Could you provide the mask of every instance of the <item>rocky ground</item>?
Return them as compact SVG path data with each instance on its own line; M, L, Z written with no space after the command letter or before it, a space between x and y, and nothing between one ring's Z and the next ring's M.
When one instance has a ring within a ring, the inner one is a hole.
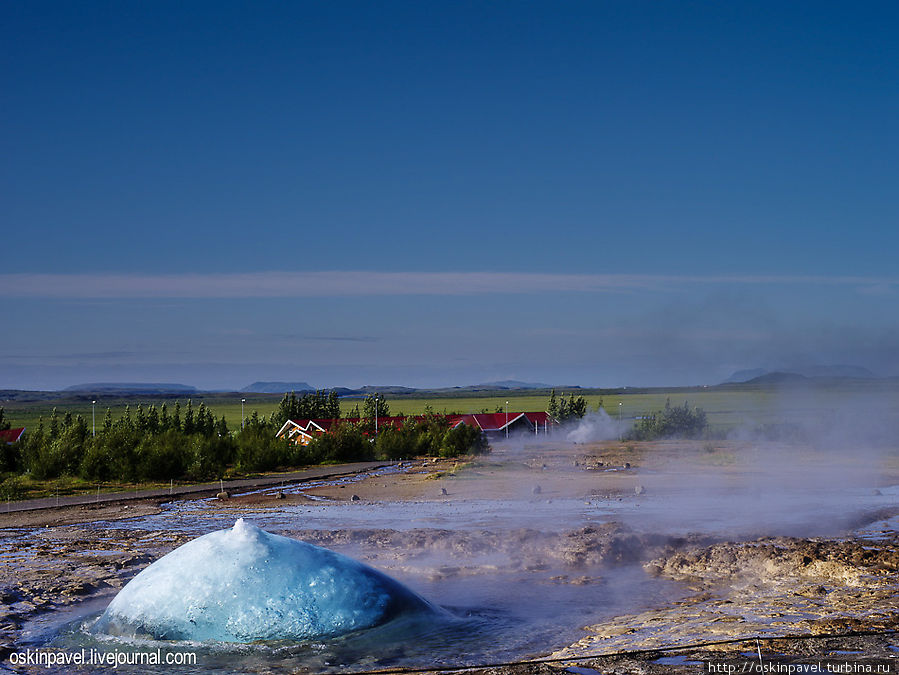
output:
M625 566L641 566L649 575L679 583L683 591L676 601L584 628L583 638L549 656L553 663L510 665L479 671L499 673L641 673L693 671L710 660L745 661L760 651L764 659L886 658L896 672L899 638L889 632L899 628L899 542L895 519L899 505L864 515L864 519L895 518L865 536L725 538L718 533L653 531L621 522L599 522L573 527L522 526L507 530L414 527L405 529L348 527L330 530L295 527L281 533L354 554L391 573L425 575L430 581L511 572L541 575L554 583L585 585L600 583L605 571ZM525 513L555 499L572 496L595 501L640 500L645 489L658 490L658 456L670 457L684 452L684 444L627 446L615 443L556 451L544 448L517 451L512 460L502 453L474 462L416 462L403 473L373 477L360 483L324 486L279 497L276 491L209 503L206 509L238 515L306 501L313 497L365 504L394 500L502 500L521 505ZM0 519L4 544L0 561L0 660L13 650L28 622L83 602L110 597L144 566L192 537L179 532L104 528L86 524L159 512L156 502L138 502L124 506L74 507ZM731 469L729 457L741 452L739 444L693 449L679 469L687 476L706 463ZM764 639L699 647L695 644L757 637ZM799 634L820 637L803 640L774 639ZM897 475L884 475L882 485L897 484ZM826 636L871 632L881 635ZM636 654L595 657L637 650Z

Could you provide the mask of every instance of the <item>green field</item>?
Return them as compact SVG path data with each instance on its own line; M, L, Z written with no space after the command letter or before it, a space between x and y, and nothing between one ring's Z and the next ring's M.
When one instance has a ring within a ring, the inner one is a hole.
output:
M682 405L685 401L706 411L712 430L723 431L741 424L754 427L818 415L827 416L854 406L899 411L899 384L892 380L878 380L861 383L855 381L799 390L751 387L724 387L602 391L594 390L576 390L577 395L583 395L592 410L602 401L605 410L614 418L620 414L623 421L661 409L669 398L672 405ZM391 415L420 414L428 404L438 413L467 413L504 411L508 400L509 413L546 410L549 393L544 391L495 391L462 396L440 394L387 397ZM20 392L0 398L0 403L13 426L35 427L41 415L46 419L55 405L60 413L80 414L91 425L91 398L83 395L59 394L28 395ZM277 409L281 394L204 394L191 395L194 408L202 402L211 409L216 417L225 416L230 428L239 427L241 416L241 398L245 398L244 410L248 417L254 411L266 416ZM101 425L107 406L115 417L122 415L127 404L131 406L168 403L170 411L177 399L184 407L187 397L147 396L99 398L96 407L96 424ZM340 400L342 413L346 415L361 401L357 398Z

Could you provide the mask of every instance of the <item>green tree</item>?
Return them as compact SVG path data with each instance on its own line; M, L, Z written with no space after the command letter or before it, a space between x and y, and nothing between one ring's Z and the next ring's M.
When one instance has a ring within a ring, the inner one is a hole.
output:
M552 417L561 423L569 420L582 418L586 414L587 408L587 404L586 399L582 396L575 397L572 392L566 400L564 392L555 405L555 415L547 411ZM551 408L555 402L554 397L554 390L550 400Z
M374 453L373 444L365 434L362 428L358 425L341 422L335 425L329 432L313 439L306 448L306 455L311 463L359 461L374 459Z
M548 415L555 420L559 420L559 405L557 399L556 391L553 387L551 394L548 405L547 410Z
M447 429L444 434L439 451L440 456L447 457L455 457L468 454L480 454L487 451L489 446L483 434L479 429L461 423L455 428Z
M152 434L160 433L160 422L158 410L155 405L150 405L148 409L146 420L146 427L148 432Z
M380 394L369 394L363 402L362 418L372 419L376 417L382 418L390 416L389 405L385 397Z
M195 432L195 422L194 413L192 405L192 400L188 399L185 409L184 420L182 426L184 433L189 435Z

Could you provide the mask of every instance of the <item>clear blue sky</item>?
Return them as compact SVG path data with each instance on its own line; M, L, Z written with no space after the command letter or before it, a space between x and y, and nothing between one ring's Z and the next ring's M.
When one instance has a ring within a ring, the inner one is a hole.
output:
M877 2L40 2L0 4L2 75L0 210L2 229L0 387L51 388L99 380L179 381L202 387L237 388L257 379L306 380L316 386L376 384L449 385L508 378L586 385L687 384L717 382L735 369L818 363L857 363L883 374L899 374L899 3Z

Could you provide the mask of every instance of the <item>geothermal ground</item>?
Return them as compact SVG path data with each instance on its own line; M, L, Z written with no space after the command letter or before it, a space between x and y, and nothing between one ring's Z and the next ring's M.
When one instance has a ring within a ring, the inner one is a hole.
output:
M148 645L119 645L94 639L84 629L136 572L182 543L245 518L265 529L346 553L389 574L459 616L459 625L433 634L354 636L331 643L214 648L188 644L198 655L197 666L180 672L322 672L474 665L544 658L552 662L497 666L486 670L497 673L709 671L709 664L849 663L883 665L897 672L899 610L899 463L894 453L853 448L852 452L756 442L622 444L609 442L578 445L518 439L475 461L415 461L365 474L254 491L225 500L199 499L164 503L148 502L0 514L0 579L2 664L15 671L31 671L12 662L26 650L147 649Z

